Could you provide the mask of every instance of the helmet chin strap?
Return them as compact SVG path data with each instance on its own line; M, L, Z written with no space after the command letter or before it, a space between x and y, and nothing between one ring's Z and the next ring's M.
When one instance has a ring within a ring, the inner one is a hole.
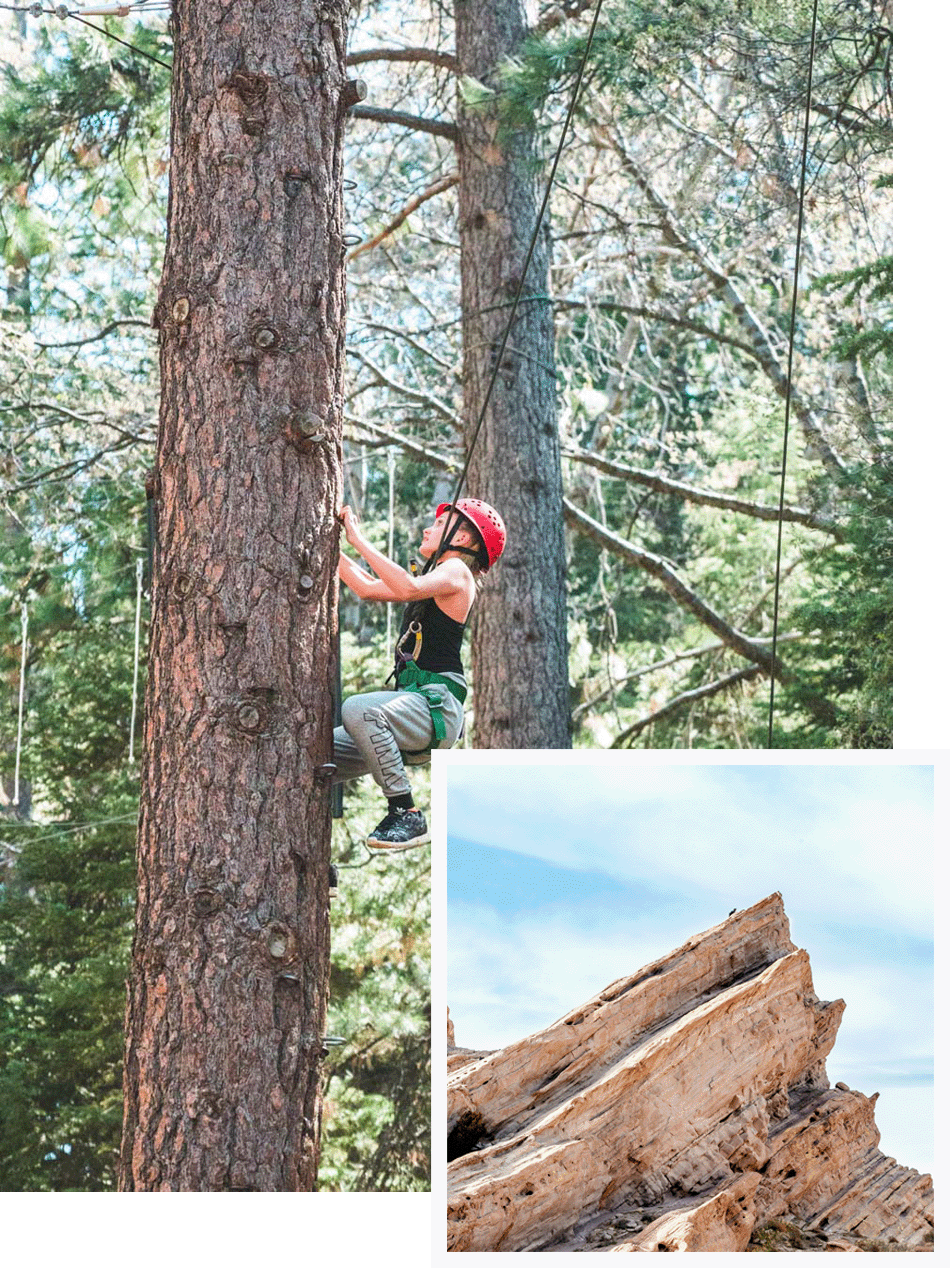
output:
M463 525L463 517L458 511L453 511L456 520L451 526L447 523L436 549L423 566L422 573L426 573L435 566L439 559L447 550L451 549L457 552L477 556L479 549L458 545L452 545L452 540L457 532Z

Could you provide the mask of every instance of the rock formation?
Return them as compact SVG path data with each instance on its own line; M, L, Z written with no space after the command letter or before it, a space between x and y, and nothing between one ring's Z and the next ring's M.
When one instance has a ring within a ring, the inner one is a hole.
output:
M808 956L792 944L780 894L736 914L635 975L615 982L588 1003L537 1034L494 1053L456 1048L450 1022L448 1063L448 1249L458 1251L734 1251L747 1249L754 1231L791 1229L803 1249L861 1249L932 1248L933 1181L881 1154L873 1110L876 1101L839 1083L831 1090L824 1069L844 1008L843 1000L824 1004L814 995Z

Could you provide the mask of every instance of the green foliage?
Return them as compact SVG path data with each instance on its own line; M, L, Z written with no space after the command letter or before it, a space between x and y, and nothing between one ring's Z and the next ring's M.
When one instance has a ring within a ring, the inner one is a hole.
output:
M790 621L811 636L820 653L791 650L787 660L796 673L784 691L775 747L891 748L892 744L893 609L892 602L893 549L892 544L892 469L887 459L850 477L853 510L844 528L844 544L838 549L817 552L809 561L810 593L792 610ZM834 702L833 719L817 717L809 697Z
M798 1251L806 1249L806 1239L801 1229L796 1225L787 1221L772 1219L754 1230L748 1247L750 1251L770 1252L789 1251Z
M834 293L844 305L853 306L861 297L870 305L882 305L883 311L868 326L854 322L844 322L832 346L832 354L842 360L853 357L870 361L879 356L884 356L890 364L893 357L893 333L890 304L893 293L893 257L889 255L872 262L846 271L827 274L814 280L811 290L815 292Z
M4 1056L0 1071L0 1167L4 1188L15 1190L104 1190L113 1189L122 1111L122 1072L124 985L133 908L135 802L127 798L89 809L90 815L123 808L128 822L78 830L73 823L2 829L6 844L18 842L19 853L8 861L0 898L0 1029Z
M41 31L29 71L24 73L10 66L3 67L3 90L0 102L0 135L4 140L0 182L5 187L33 179L54 150L57 164L70 156L87 167L120 152L137 136L152 134L154 104L165 99L169 76L166 70L101 37L82 37L66 42ZM168 38L156 30L139 24L132 29L132 41L155 56L168 55ZM127 26L123 38L130 38Z

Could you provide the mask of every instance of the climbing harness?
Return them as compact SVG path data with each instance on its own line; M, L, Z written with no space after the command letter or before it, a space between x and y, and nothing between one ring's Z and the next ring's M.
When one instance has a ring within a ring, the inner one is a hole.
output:
M443 713L443 696L439 688L446 688L463 705L467 695L467 688L449 677L435 672L420 669L414 660L408 658L396 672L396 685L399 690L421 694L425 699L430 711L433 730L433 742L436 747L443 742L446 734Z
M400 670L406 662L417 660L422 647L422 637L421 622L413 619L409 623L396 642L394 650L394 662L393 667L385 681L384 688L393 680L397 681ZM412 640L412 651L403 650L408 639ZM410 565L413 575L416 575L418 570L414 562ZM418 604L419 610L423 604Z
M817 25L818 0L814 0L813 6L801 165L798 207L798 215L786 377L785 412L777 536L771 653L768 740L767 748L772 749L777 651L779 598L782 546L782 535L789 442L793 359L801 249L803 230L808 143Z

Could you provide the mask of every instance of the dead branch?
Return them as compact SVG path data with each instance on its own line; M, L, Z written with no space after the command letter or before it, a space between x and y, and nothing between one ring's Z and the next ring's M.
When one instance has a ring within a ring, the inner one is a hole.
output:
M113 444L102 448L86 458L70 460L53 466L17 484L8 486L1 491L4 496L17 492L21 492L45 483L53 484L62 482L70 479L81 471L91 468L107 455L120 452L139 442L140 438L134 437L121 440Z
M595 468L608 475L650 488L657 492L672 495L685 501L732 511L766 521L779 521L780 515L778 507L747 501L714 491L702 490L667 477L610 460L587 450L572 450L562 447L562 454L570 459ZM827 518L799 507L785 506L783 520L787 522L795 522L832 535L839 540L843 537L840 528Z
M347 350L348 354L367 367L376 377L378 382L400 394L427 406L445 418L461 431L461 423L453 409L448 405L431 394L399 382L387 375L383 369L357 349L350 346Z
M378 425L350 415L345 415L346 422L363 430L384 443L397 446L406 452L438 469L453 472L459 469L461 465L460 460L453 460L428 448L421 443L391 431Z
M716 654L727 650L726 644L721 640L698 647L670 655L660 660L639 668L612 681L595 696L576 707L572 713L572 721L576 723L614 691L640 678L690 659L694 659L700 656ZM796 631L780 635L777 641L781 643L799 641L806 636L801 632Z
M657 308L626 304L612 300L584 301L559 298L551 301L559 308L570 309L584 309L593 308L622 312L635 316L662 322L697 334L735 348L758 362L759 357L755 347L746 341L713 328L694 319Z
M459 73L458 60L454 54L421 47L409 48L381 48L355 51L347 54L346 65L357 65L378 60L419 63L427 63L450 70L454 73Z
M111 323L96 334L81 339L51 343L37 343L36 347L42 349L49 349L81 346L101 339L121 327L126 326L143 327L147 329L152 329L151 321L139 319L120 319Z
M620 748L629 740L634 738L652 724L668 716L684 706L712 696L744 681L750 681L767 672L760 666L752 666L732 672L713 682L683 693L669 701L654 712L642 718L625 729L611 742L611 748Z
M454 124L446 121L434 120L384 108L362 105L355 105L348 112L350 117L360 118L380 123L392 123L409 129L447 138L454 143L457 139L457 130Z
M378 245L393 233L424 203L457 184L459 179L458 173L452 173L433 184L410 200L386 227L371 238L355 246L347 255L347 264L364 252L370 250Z
M735 629L680 579L665 561L649 552L635 546L593 519L565 497L563 501L567 523L621 558L644 570L659 581L675 601L713 631L727 646L766 671L772 671L772 658L769 650ZM777 679L782 680L783 669L777 661L774 670Z

